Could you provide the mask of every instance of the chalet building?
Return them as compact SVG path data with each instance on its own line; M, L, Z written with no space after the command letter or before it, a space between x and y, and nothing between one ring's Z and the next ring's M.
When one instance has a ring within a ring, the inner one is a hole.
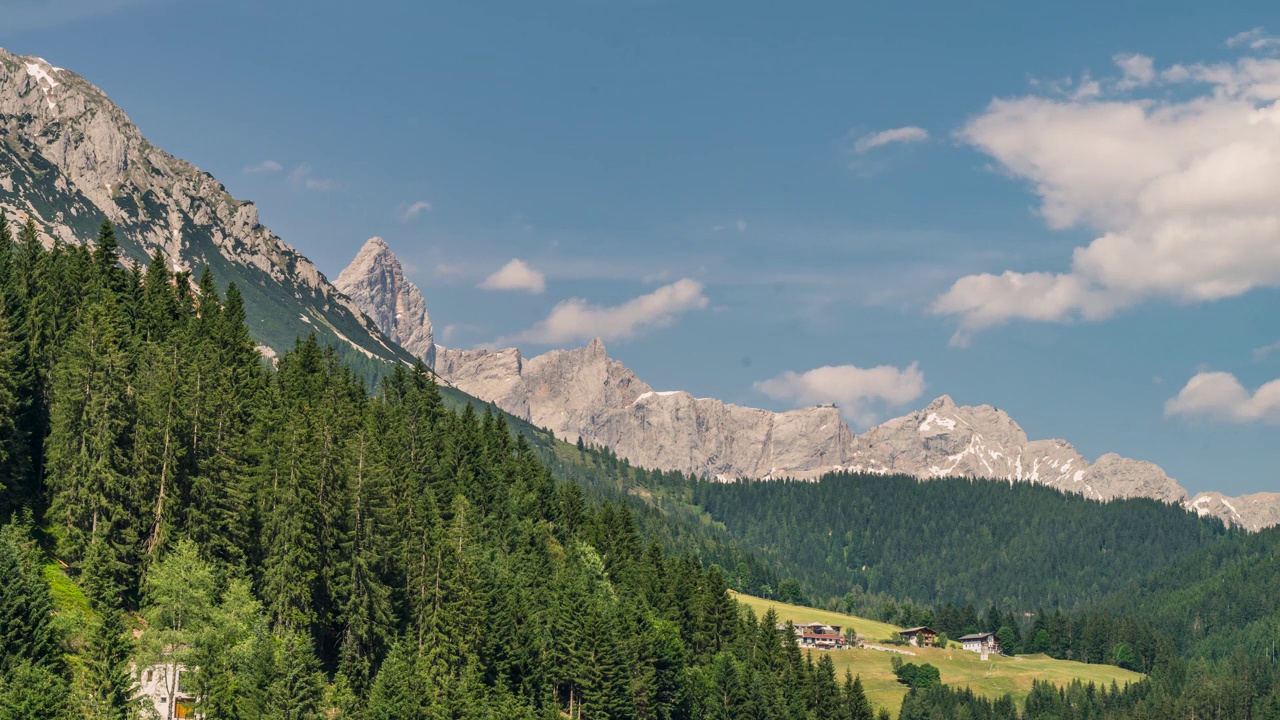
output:
M962 644L963 649L984 654L1000 652L998 641L995 633L991 632L964 635L959 640Z
M796 644L804 648L824 649L831 650L848 648L848 640L841 634L842 627L813 622L805 624L792 624ZM779 632L785 632L787 627L786 623L780 623L776 627Z
M933 647L937 641L938 633L932 629L926 626L905 629L899 632L900 637L912 646Z
M164 720L171 720L204 717L195 711L195 698L188 690L187 668L180 664L157 664L138 670L135 686L135 699L148 699L156 711L156 716Z

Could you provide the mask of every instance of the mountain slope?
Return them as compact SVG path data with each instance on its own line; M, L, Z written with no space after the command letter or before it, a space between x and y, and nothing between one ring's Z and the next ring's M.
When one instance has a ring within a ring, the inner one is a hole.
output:
M89 242L104 217L113 223L129 261L142 261L159 247L175 268L197 272L208 265L222 285L235 281L244 294L253 336L269 357L293 345L294 339L314 331L322 341L339 346L347 357L366 367L376 360L411 360L411 356L386 338L355 304L336 289L311 262L259 223L255 204L236 199L212 176L152 145L105 94L80 76L34 57L18 56L0 49L0 206L20 223L30 216L51 243L54 238L66 243Z

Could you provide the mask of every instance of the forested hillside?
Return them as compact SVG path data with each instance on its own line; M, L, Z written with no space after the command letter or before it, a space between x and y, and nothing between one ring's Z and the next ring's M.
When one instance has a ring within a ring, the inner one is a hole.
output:
M809 594L824 603L853 591L934 605L996 606L1018 612L1049 608L1086 608L1133 579L1172 565L1196 551L1242 535L1214 519L1201 519L1179 507L1143 498L1103 503L1029 483L952 479L925 481L899 476L831 474L815 482L782 481L725 483L688 482L682 494L727 528L732 535L798 577Z
M131 668L184 663L197 708L209 718L627 718L868 716L865 699L851 677L841 688L829 659L807 660L775 631L775 617L740 616L721 572L690 553L672 554L642 532L629 502L594 502L577 484L557 481L522 436L511 434L500 415L448 409L425 368L396 368L372 396L332 350L307 337L270 368L259 359L246 329L240 292L202 273L195 290L157 255L143 273L121 268L111 227L104 225L92 252L79 245L42 249L32 228L23 228L16 247L0 223L0 459L5 523L0 539L0 718L133 717ZM673 529L674 543L695 544Z

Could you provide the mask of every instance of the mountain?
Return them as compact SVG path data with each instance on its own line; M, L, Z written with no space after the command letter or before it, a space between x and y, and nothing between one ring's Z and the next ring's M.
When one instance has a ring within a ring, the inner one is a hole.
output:
M220 284L235 282L244 295L253 337L268 357L292 346L296 338L314 332L323 342L337 346L360 367L388 360L411 360L411 356L389 339L306 258L260 224L254 203L233 198L214 177L152 145L119 107L86 79L34 57L15 55L0 49L0 207L19 223L33 219L47 242L90 243L104 217L114 224L128 262L142 262L158 248L176 269L197 273L209 266Z
M1256 531L1273 526L1280 525L1280 493L1258 493L1231 498L1216 492L1206 492L1198 494L1187 503L1187 507L1193 510L1202 516L1214 516L1249 530Z
M607 446L634 465L718 478L815 477L843 463L848 431L834 407L811 408L779 413L733 405L679 391L655 391L621 363L608 357L603 343L598 338L584 348L552 351L527 360L515 348L498 351L438 349L435 372L462 391L492 402L509 413L549 430L568 442L584 441Z
M433 330L424 299L419 289L405 278L400 262L381 238L375 237L367 241L350 265L341 272L333 285L346 295L394 341L414 356L423 358L429 366L435 365L435 348Z
M988 405L974 407L958 406L945 394L923 409L872 428L855 440L849 471L881 473L904 473L923 478L954 476L981 477L1038 483L1101 500L1125 497L1149 497L1172 503L1186 503L1188 493L1154 464L1107 453L1091 464L1068 443L1061 440L1029 440L1021 427L1003 411Z
M415 355L431 359L438 375L457 389L484 400L567 441L605 445L634 465L720 479L815 478L834 471L911 475L920 478L956 476L1032 482L1099 500L1133 497L1154 498L1252 530L1280 524L1280 494L1262 494L1233 499L1209 492L1192 497L1156 464L1108 453L1090 463L1068 442L1055 439L1032 440L1008 414L990 405L960 406L944 394L923 409L883 423L859 435L842 422L837 407L830 405L778 412L738 406L680 391L656 391L621 363L609 357L599 338L583 348L551 351L527 360L517 348L468 350L424 346L420 339L431 336L425 308L417 310L420 294L404 274L385 242L371 239L340 277L339 285L392 337L416 337Z

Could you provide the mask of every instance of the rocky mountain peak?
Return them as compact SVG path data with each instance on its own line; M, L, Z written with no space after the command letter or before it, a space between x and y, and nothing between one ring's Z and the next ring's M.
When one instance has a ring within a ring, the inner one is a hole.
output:
M436 357L433 330L424 298L416 285L406 279L401 263L382 238L373 236L364 244L351 263L338 276L335 286L348 297L393 340L416 357L421 358L429 365L435 365Z
M924 409L925 412L931 412L935 413L944 412L956 412L958 408L953 399L948 395L944 394L930 402Z
M404 360L408 354L385 339L374 323L364 318L351 302L335 289L311 262L260 224L254 204L232 197L219 181L192 165L153 146L118 106L88 80L36 57L19 56L0 49L0 206L19 222L32 218L47 242L90 243L104 217L114 223L126 261L145 262L157 248L178 268L196 270L209 265L222 286L234 281L244 294L247 314L258 319L249 325L256 341L273 352L288 349L297 337L311 333L351 354L384 360Z

